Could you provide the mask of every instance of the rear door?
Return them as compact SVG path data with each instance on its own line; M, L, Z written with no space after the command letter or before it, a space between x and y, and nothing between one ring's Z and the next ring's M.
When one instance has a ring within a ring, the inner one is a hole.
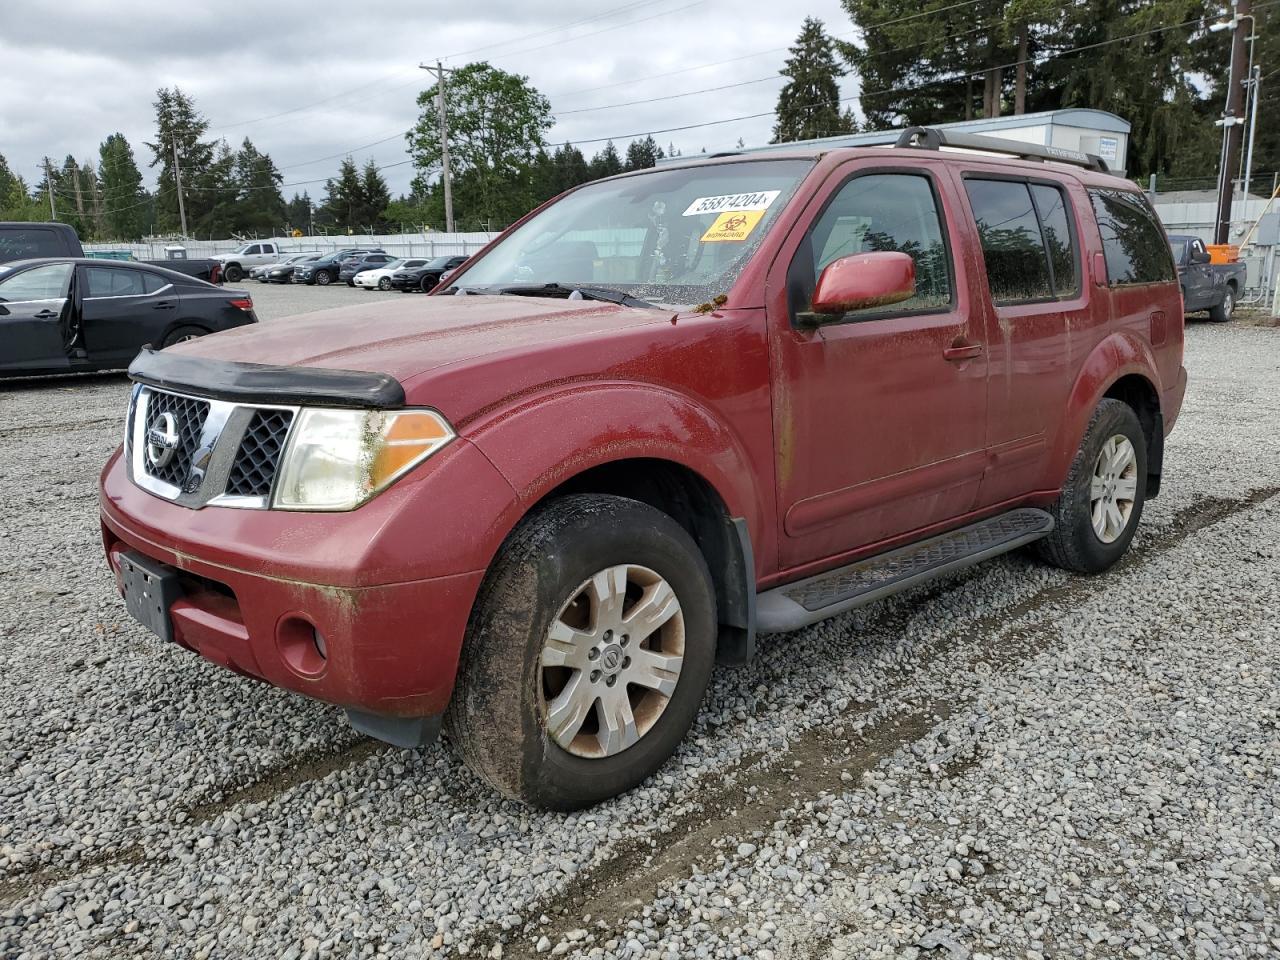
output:
M98 362L127 362L132 360L143 345L160 343L166 330L176 317L180 300L176 290L166 277L126 266L80 265L81 315L85 346L91 360Z
M20 371L29 370L55 370L69 368L70 362L65 346L71 334L67 321L70 309L68 299L73 266L70 262L37 266L0 278L0 370Z
M988 421L988 459L978 503L985 508L1037 490L1050 460L1049 444L1062 417L1077 372L1106 329L1110 311L1105 298L1084 281L1076 205L1088 202L1074 180L1006 174L1006 168L969 169L957 174L969 212L965 228L975 233L983 258L982 280L987 289L990 315L987 338L990 348Z

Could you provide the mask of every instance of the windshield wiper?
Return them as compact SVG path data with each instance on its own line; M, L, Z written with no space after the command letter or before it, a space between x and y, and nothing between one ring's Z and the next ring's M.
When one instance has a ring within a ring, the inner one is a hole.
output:
M641 299L611 288L575 285L566 285L555 282L544 284L537 284L504 286L495 291L501 294L536 296L557 296L562 294L567 298L576 292L584 299L608 302L631 307L649 308L654 305Z

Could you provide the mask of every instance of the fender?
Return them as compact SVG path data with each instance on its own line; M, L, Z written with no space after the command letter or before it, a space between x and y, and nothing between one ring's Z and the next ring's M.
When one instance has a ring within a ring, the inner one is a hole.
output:
M1136 373L1151 383L1159 398L1163 395L1154 358L1148 345L1132 334L1122 331L1114 331L1098 343L1082 365L1069 395L1060 428L1050 447L1049 486L1056 490L1064 481L1094 410L1111 386L1124 376Z
M775 536L764 515L755 477L771 477L771 463L753 465L743 442L729 425L689 396L657 385L624 381L603 383L596 381L523 397L518 405L497 412L469 426L467 437L495 466L517 494L520 510L505 519L508 534L529 507L558 486L581 472L610 462L636 458L650 458L674 462L690 469L714 488L732 516L746 518L756 558L772 555Z

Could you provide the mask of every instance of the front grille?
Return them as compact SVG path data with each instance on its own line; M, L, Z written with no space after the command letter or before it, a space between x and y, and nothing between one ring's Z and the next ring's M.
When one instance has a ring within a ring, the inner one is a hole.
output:
M280 454L294 416L291 410L259 409L254 414L245 432L231 469L226 487L226 494L236 496L266 497L270 494Z
M146 472L157 479L178 488L182 488L189 474L209 410L209 402L159 391L151 391L147 404L143 443L149 445L147 439L152 428L158 427L164 414L172 415L178 442L172 456L161 466L157 466L145 452L143 458Z

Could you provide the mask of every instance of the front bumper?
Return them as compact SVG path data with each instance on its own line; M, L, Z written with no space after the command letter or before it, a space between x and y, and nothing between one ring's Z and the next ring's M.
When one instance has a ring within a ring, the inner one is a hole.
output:
M130 481L118 450L103 471L100 500L102 537L117 585L121 587L120 554L127 550L176 569L182 594L169 608L175 642L215 663L274 685L347 708L356 727L398 743L393 734L378 731L379 718L438 718L449 701L466 624L488 560L474 530L443 516L429 524L442 546L423 555L421 519L406 530L421 506L416 497L438 503L436 493L465 497L460 515L501 511L512 491L474 448L464 442L451 445L454 470L432 472L400 489L396 485L358 510L340 514L309 514L211 507L193 511L150 494ZM477 488L476 497L462 494L466 486ZM456 494L441 478L461 485Z

